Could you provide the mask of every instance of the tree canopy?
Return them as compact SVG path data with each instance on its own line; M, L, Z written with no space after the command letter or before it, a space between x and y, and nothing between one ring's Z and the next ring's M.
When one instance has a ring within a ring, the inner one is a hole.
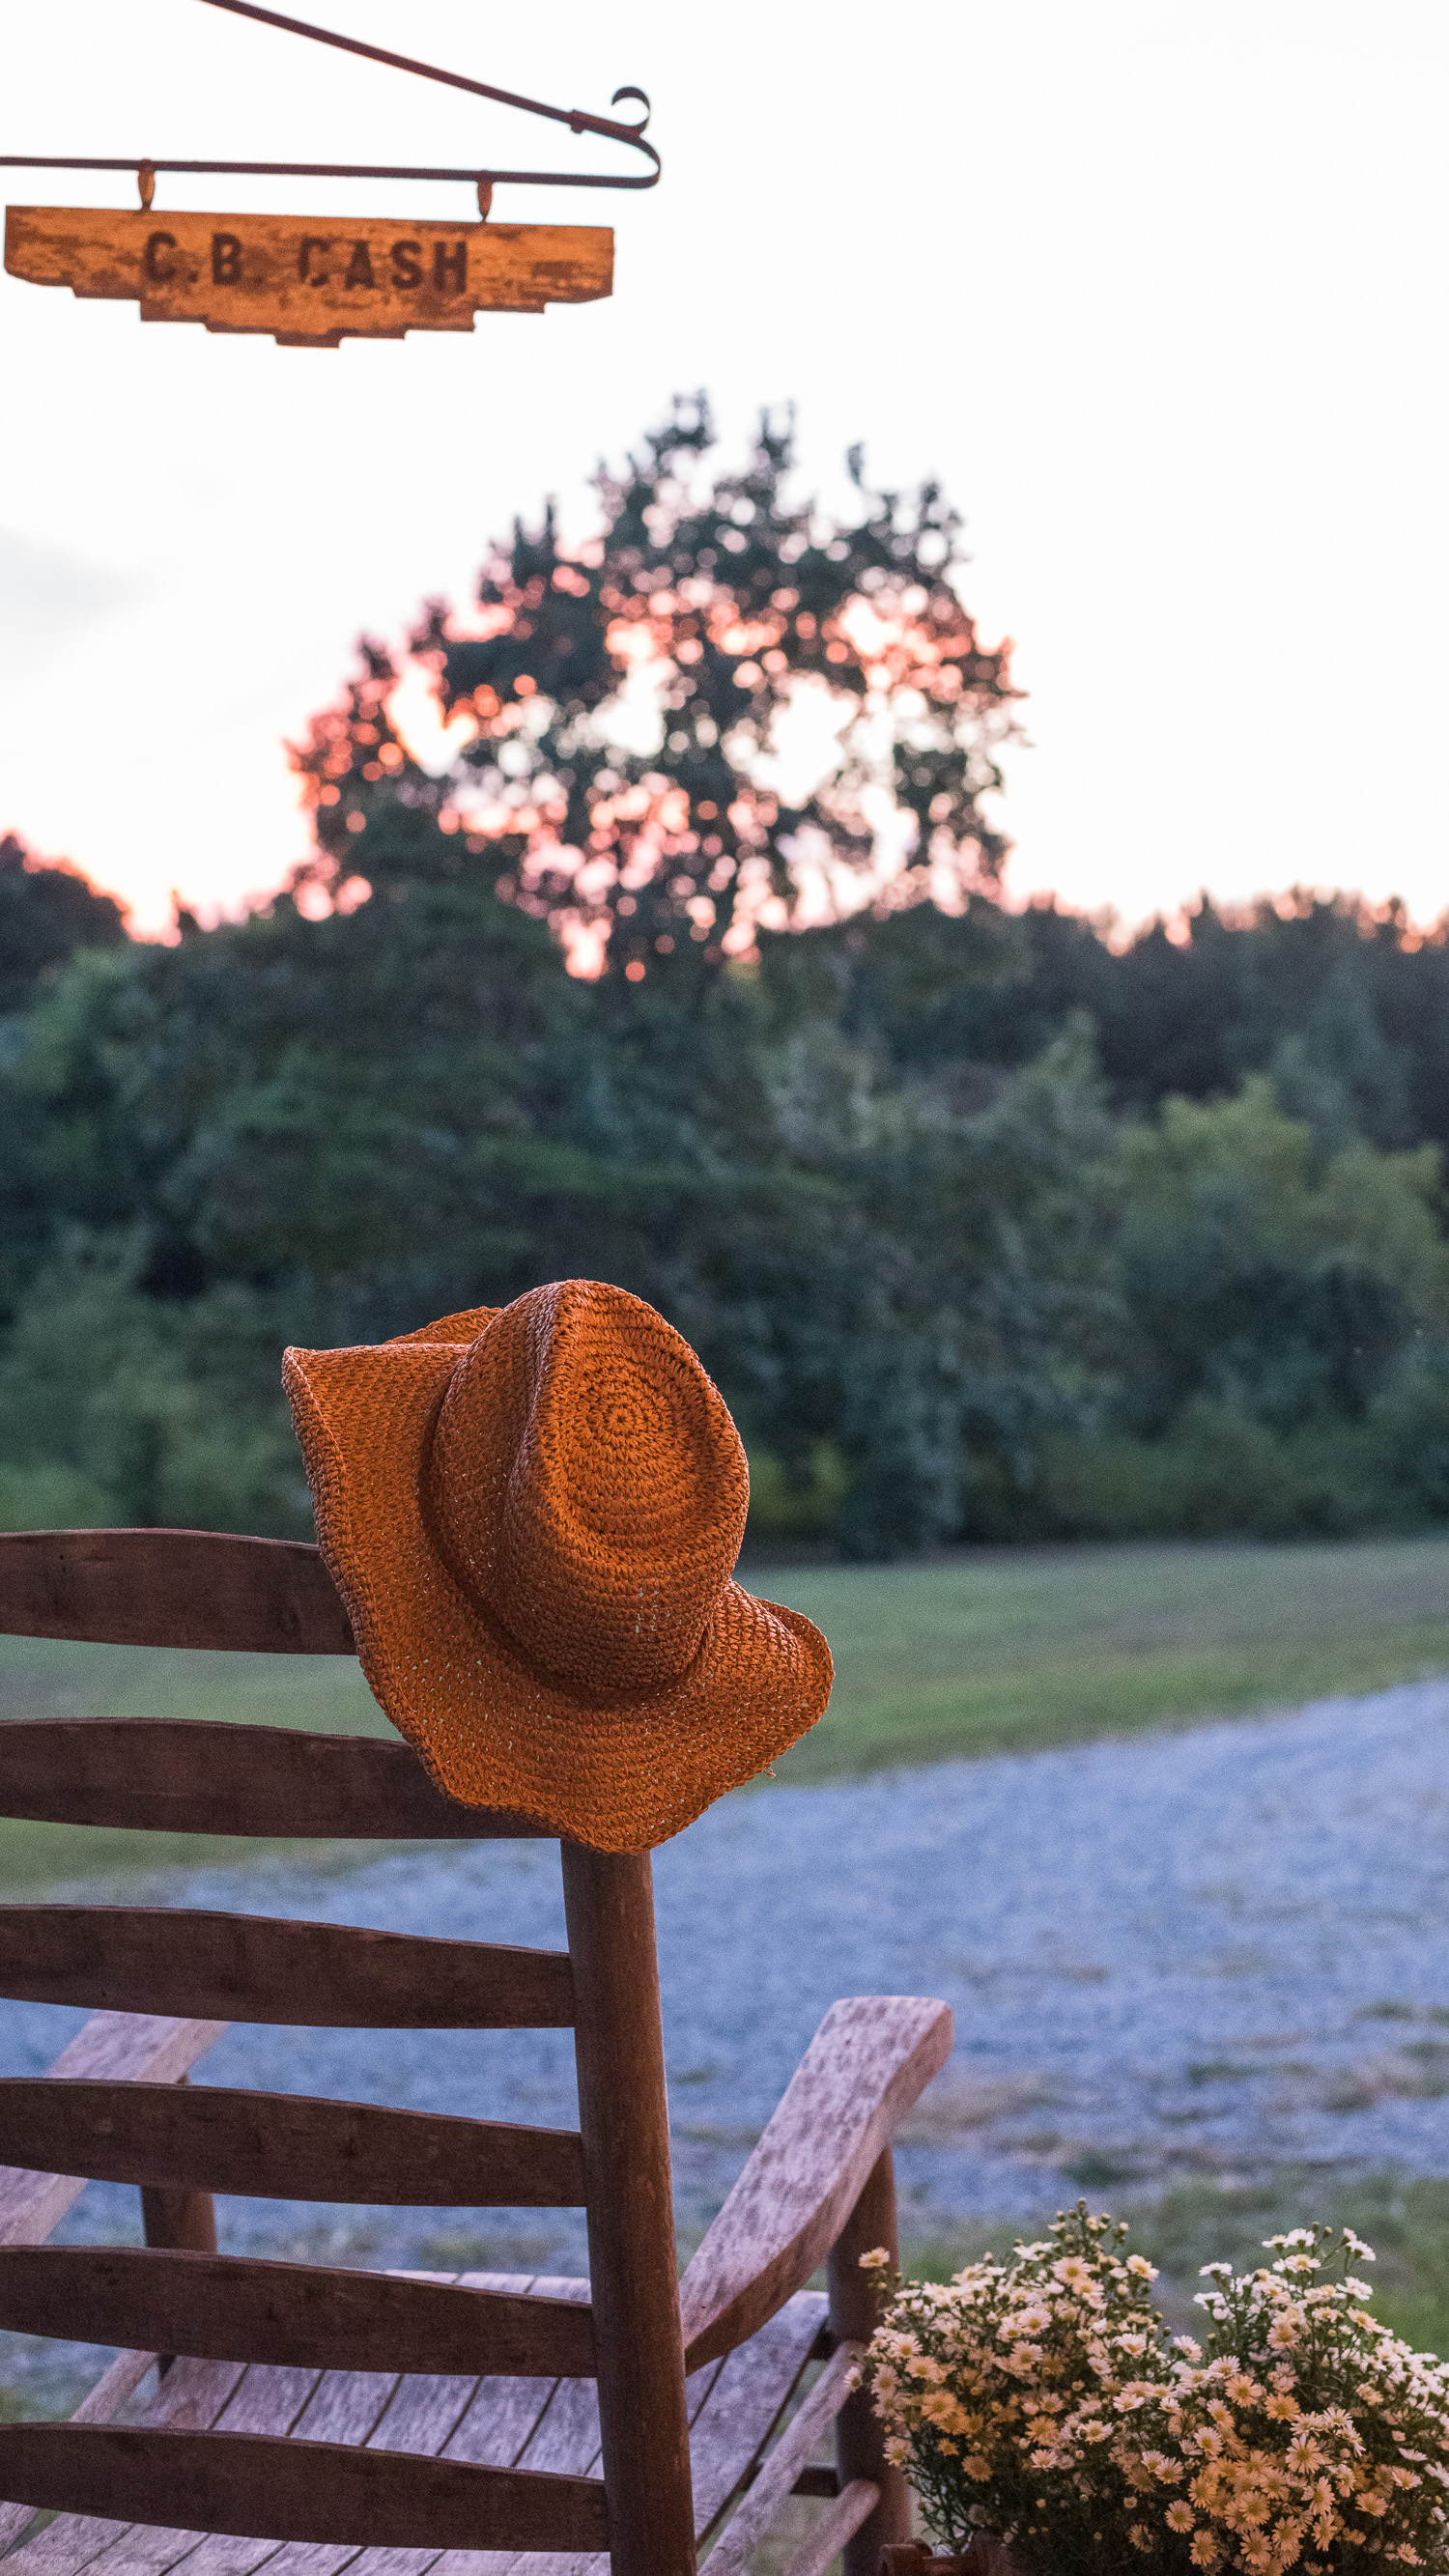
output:
M958 523L939 491L900 502L858 483L858 521L844 527L790 498L788 437L766 426L743 473L690 483L709 447L704 411L682 411L601 494L597 545L564 549L551 520L488 558L476 622L427 610L414 649L459 732L446 769L426 768L404 738L399 667L378 645L298 753L315 807L318 855L268 907L161 947L128 941L117 908L7 843L0 871L7 999L0 1025L0 1522L164 1521L304 1533L308 1502L277 1381L282 1344L368 1340L565 1275L605 1277L648 1297L693 1341L737 1414L752 1461L754 1531L878 1555L951 1541L1137 1532L1338 1531L1449 1518L1449 1260L1440 1158L1449 1137L1449 937L1345 899L1295 895L1232 919L1208 905L1124 943L1047 903L1011 910L995 881L1004 846L983 814L1012 701L1005 654L982 654L956 590ZM767 779L773 729L793 720L792 690L826 698L835 748L810 794L789 805ZM889 878L874 843L894 831L906 865ZM812 888L807 826L827 850Z
M0 1018L23 1008L41 986L54 979L78 948L114 946L124 937L124 916L117 902L93 888L79 871L61 862L44 862L13 833L0 834Z
M554 507L488 554L467 616L430 601L409 648L428 673L459 748L441 777L423 771L388 715L397 668L384 648L365 641L361 675L295 754L315 815L322 882L336 889L486 856L502 898L547 919L580 963L640 980L668 960L708 971L752 946L756 922L787 917L812 879L817 905L840 908L853 882L878 871L883 842L905 863L889 889L896 904L996 879L1007 846L986 805L1001 783L995 752L1011 726L1009 647L984 648L959 593L960 520L933 482L906 496L870 487L859 449L847 460L858 509L841 519L798 493L793 428L764 418L744 468L703 477L715 433L703 395L648 435L622 474L599 468L600 533L572 547L561 542Z

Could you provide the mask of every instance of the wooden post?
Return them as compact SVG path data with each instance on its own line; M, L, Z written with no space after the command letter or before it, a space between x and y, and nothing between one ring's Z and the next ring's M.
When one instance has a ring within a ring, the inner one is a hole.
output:
M214 2195L200 2190L142 2185L141 2196L144 2240L147 2246L215 2254L218 2249ZM163 2377L172 2365L174 2354L157 2355L158 2377ZM184 2085L190 2082L185 2071L176 2081Z
M218 2251L214 2199L212 2193L196 2190L141 2186L144 2240L148 2246L206 2253Z
M829 2314L832 2331L840 2341L868 2342L877 2321L879 2273L860 2270L859 2255L884 2246L894 2266L898 2261L897 2213L892 2153L888 2146L878 2159L828 2259ZM877 2508L846 2545L842 2561L844 2576L875 2576L883 2546L910 2538L911 2498L904 2476L885 2459L884 2431L863 2388L847 2398L836 2423L838 2481L842 2491L854 2479L869 2479L882 2490Z
M604 2471L608 2501L611 2576L696 2576L692 2499L650 1855L607 1855L565 1839L561 1850L568 1935L575 1985L575 2034Z

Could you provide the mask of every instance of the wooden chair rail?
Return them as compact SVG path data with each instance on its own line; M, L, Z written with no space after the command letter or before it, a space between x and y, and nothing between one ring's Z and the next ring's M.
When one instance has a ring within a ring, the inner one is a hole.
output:
M196 2089L169 2083L70 2081L46 2077L0 2079L0 2159L81 2172L96 2180L273 2198L420 2207L582 2207L586 2200L581 2136L577 2132L212 2086Z
M0 2329L210 2359L308 2368L591 2378L596 2371L592 2310L576 2301L477 2290L411 2278L240 2257L148 2248L47 2246L0 2248Z
M51 2064L48 2078L175 2083L226 2030L223 2021L107 2013L94 2016ZM88 2176L0 2167L0 2246L39 2243L48 2236L85 2189Z
M848 2343L839 2347L760 2469L711 2552L709 2563L717 2568L719 2576L744 2576L756 2545L764 2537L785 2499L795 2490L796 2481L819 2437L834 2421L850 2391L851 2377L864 2347ZM875 2505L874 2487L868 2502Z
M0 1534L0 1600L7 1633L89 1642L189 1648L342 1655L356 1653L348 1616L318 1549L310 1544L192 1531L125 1529Z
M747 2340L813 2272L834 2242L899 2120L950 2054L954 2034L950 2008L936 2000L907 1997L865 1997L838 2001L826 2015L768 2126L683 2276L679 2289L688 2369Z
M548 1828L526 1817L463 1806L435 1787L414 1751L402 1741L309 1733L216 1721L106 1718L13 1719L0 1728L0 1814L24 1820L160 1831L293 1839L442 1840L548 1838Z
M119 2413L155 2365L157 2355L129 2351L118 2354L85 2395L68 2420L75 2424L108 2423ZM26 2528L36 2508L19 2500L0 2504L0 2555L8 2551Z
M440 2029L570 2027L574 2017L572 1968L567 1954L305 1921L183 1909L25 1905L0 1907L0 1996L113 2010L304 2026Z
M384 2450L269 2436L89 2426L24 2424L0 2427L0 2493L19 2502L119 2520L160 2521L188 2530L303 2543L419 2549L602 2551L608 2547L608 2517L603 2483L579 2476L491 2468Z
M157 2576L195 2546L198 2576L246 2576L276 2544L323 2545L328 2568L361 2548L355 2576L417 2576L396 2552L449 2552L436 2576L517 2576L544 2552L546 2575L694 2575L697 2536L715 2536L720 2576L742 2567L779 2502L827 2486L806 2453L835 2417L835 2489L790 2576L819 2576L843 2542L846 2576L865 2576L904 2523L903 2486L847 2373L869 2326L861 2248L895 2242L889 2138L952 2044L946 2007L917 1998L857 1998L833 2009L682 2282L676 2281L649 1857L601 1854L564 1840L561 1855L569 1953L526 1951L325 1924L144 1908L0 1906L0 1994L103 2008L99 2031L148 2034L133 2046L80 2039L46 2078L0 2082L0 2151L56 2170L0 2172L0 2329L126 2347L117 2391L147 2352L163 2357L145 2421L0 2426L0 2495L63 2517L21 2551L26 2576L83 2576L102 2558L122 2576ZM169 1720L36 1718L0 1726L0 1815L92 1825L268 1837L441 1841L543 1834L529 1819L468 1809L442 1795L404 1743ZM110 1531L0 1536L0 1626L20 1635L151 1647L352 1654L348 1613L316 1549L198 1532ZM573 2027L579 2077L579 2135L175 2083L225 2019L326 2028ZM216 2253L213 2190L428 2206L577 2204L587 2187L591 2284L380 2275ZM141 2185L147 2247L38 2246L79 2189L63 2165ZM799 2287L830 2256L830 2359L771 2453L762 2453L818 2334L818 2303Z
M853 2480L842 2490L829 2513L821 2517L807 2541L780 2571L780 2576L827 2576L827 2571L876 2510L879 2491L873 2481Z
M805 2291L787 2303L751 2344L700 2370L686 2382L691 2401L692 2484L697 2536L702 2540L718 2528L751 2460L761 2450L789 2402L809 2361L830 2357L820 2349L827 2308L825 2296Z
M392 2375L285 2371L182 2359L164 2376L141 2421L148 2428L266 2434L596 2477L600 2446L596 2388L587 2381L398 2378ZM701 2539L719 2519L781 2415L808 2359L815 2358L827 2301L817 2293L801 2293L771 2322L751 2346L707 2366L687 2384L696 2524ZM72 2513L39 2537L18 2560L14 2576L106 2576L98 2551L119 2576L156 2576L169 2565L181 2575L238 2576L260 2569L263 2549L244 2559L222 2541L134 2528L127 2534ZM432 2576L521 2576L608 2576L571 2556L486 2563L452 2561ZM75 2421L108 2422L145 2372L146 2355L122 2354L78 2411ZM588 2282L464 2274L472 2286L587 2298ZM0 2548L18 2538L31 2518L30 2505L0 2508ZM370 2552L348 2576L409 2576L409 2571ZM164 2492L150 2513L169 2522ZM313 2568L310 2576L333 2576L332 2568Z

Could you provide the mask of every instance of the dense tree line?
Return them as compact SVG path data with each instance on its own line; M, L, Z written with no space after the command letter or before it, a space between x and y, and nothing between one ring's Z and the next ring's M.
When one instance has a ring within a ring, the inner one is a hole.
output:
M1210 909L1122 946L1050 905L1009 912L993 883L1004 849L983 807L1013 700L1006 654L982 649L955 588L956 525L938 493L860 496L845 528L788 501L789 443L767 426L748 470L699 495L679 478L708 435L694 410L601 488L603 537L569 555L551 522L490 557L469 619L431 604L413 643L457 729L449 769L424 769L393 722L394 668L379 648L296 753L317 817L317 857L266 911L159 947L126 941L114 906L9 842L0 853L0 1519L14 1525L123 1519L302 1532L307 1500L276 1382L282 1343L368 1339L565 1274L605 1276L651 1297L696 1344L737 1411L752 1456L758 1528L882 1554L960 1538L1398 1527L1449 1514L1449 1281L1439 1157L1449 1138L1449 944L1347 903L1296 900L1229 922ZM835 694L835 746L810 792L781 786L775 726L806 690ZM632 749L608 717L645 668L655 686L656 735ZM904 821L909 865L886 899L868 876L883 812ZM812 870L845 912L810 929L795 908Z
M5 1022L0 1107L4 1338L0 1345L0 1508L12 1523L130 1519L303 1530L307 1506L275 1384L281 1343L371 1338L553 1275L600 1274L650 1295L696 1342L742 1419L765 1524L877 1553L946 1539L1140 1530L1339 1529L1411 1522L1449 1510L1449 1258L1443 1245L1436 1046L1446 949L1392 942L1345 906L1231 928L1204 915L1183 947L1149 934L1119 955L1078 921L974 898L954 917L929 906L816 931L760 932L758 959L712 977L570 978L546 925L498 898L484 869L440 876L420 867L383 877L356 911L310 921L289 896L244 925L186 930L178 945L84 948ZM1191 1011L1202 1041L1189 1079L1181 1057Z

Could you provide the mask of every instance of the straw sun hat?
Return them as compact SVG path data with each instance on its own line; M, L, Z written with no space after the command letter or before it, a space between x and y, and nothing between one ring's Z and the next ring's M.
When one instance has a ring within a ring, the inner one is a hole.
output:
M285 1353L284 1378L314 1500L319 1542L351 1618L363 1670L377 1700L447 1793L466 1803L514 1811L604 1851L641 1851L666 1840L803 1735L826 1708L833 1670L824 1637L800 1614L756 1599L731 1580L749 1503L746 1457L728 1409L687 1343L647 1303L612 1286L577 1279L535 1288L503 1309L476 1308L380 1345Z

